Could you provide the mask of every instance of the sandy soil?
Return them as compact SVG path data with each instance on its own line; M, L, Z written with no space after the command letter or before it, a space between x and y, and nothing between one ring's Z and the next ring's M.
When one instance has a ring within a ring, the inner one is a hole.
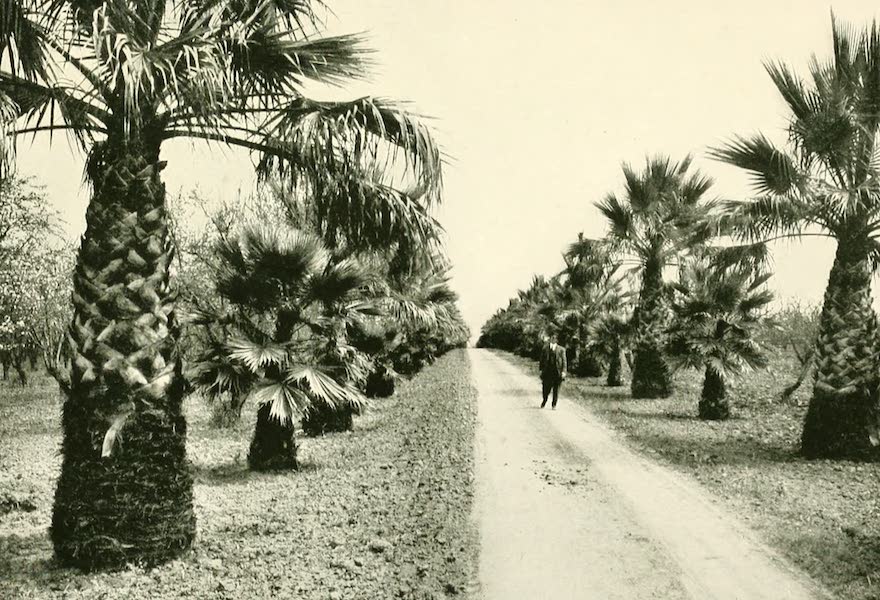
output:
M816 599L830 596L762 544L734 516L721 510L707 493L694 482L633 452L611 431L585 409L566 401L564 384L557 410L540 409L540 383L501 357L484 350L469 351L473 381L478 393L478 412L475 516L480 529L479 596L486 599L640 599L647 598L711 600L730 599Z

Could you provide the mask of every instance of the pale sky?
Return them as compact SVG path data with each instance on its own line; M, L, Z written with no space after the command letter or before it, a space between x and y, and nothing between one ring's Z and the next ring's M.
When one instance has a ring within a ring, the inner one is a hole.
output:
M335 13L329 23L331 33L366 32L378 65L369 81L350 87L352 97L371 95L410 100L418 111L431 116L439 142L455 160L446 167L444 203L438 215L447 232L447 250L454 264L452 285L460 293L462 310L473 332L537 273L550 274L562 268L561 251L582 230L589 236L601 236L605 227L592 203L610 191L621 191L623 160L641 166L646 154L665 153L677 160L693 152L696 164L716 180L714 195L741 199L749 192L745 173L705 158L706 149L734 135L762 131L776 140L782 137L786 112L761 63L778 58L802 68L813 51L826 58L830 52L830 9L847 22L862 26L876 16L878 4L864 0L756 0L697 2L693 0L588 1L580 0L326 0ZM252 189L248 156L176 142L164 146L165 179L172 194L198 186L205 195L220 197ZM45 141L19 147L19 170L38 177L75 232L82 231L87 195L81 185L83 163L59 137L50 149ZM771 282L779 297L819 303L828 275L834 246L816 239L774 246L775 275Z

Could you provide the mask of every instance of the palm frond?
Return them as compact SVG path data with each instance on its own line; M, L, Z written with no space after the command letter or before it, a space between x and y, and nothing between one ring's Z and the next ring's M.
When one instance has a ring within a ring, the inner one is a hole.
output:
M781 196L764 196L751 201L729 201L725 203L720 220L723 229L737 237L760 241L775 233L795 236L802 233L806 224L819 221L819 216L815 215L815 207L794 198Z
M270 116L259 128L265 133L263 142L278 147L277 140L283 140L280 150L288 150L296 157L307 157L311 159L307 164L329 173L370 172L380 165L385 172L401 158L406 171L411 173L428 202L436 200L442 186L442 163L440 151L430 131L419 119L388 100L365 98L349 102L319 102L303 98L293 101L277 113ZM303 165L291 164L280 152L273 161L267 157L260 161L261 173L265 176L274 172L283 174L300 169Z
M761 134L750 138L738 137L723 146L710 150L710 156L727 163L750 172L755 189L762 195L785 195L797 189L802 179L793 159L777 148Z
M0 0L0 64L8 64L14 76L19 74L27 80L45 79L48 74L49 64L44 40L38 21L40 17L39 11L45 3L32 0Z
M310 278L309 285L308 298L313 299L328 305L344 301L352 292L367 285L369 281L369 276L358 262L352 258L336 263L330 263L322 273L316 274Z
M610 229L610 233L613 237L621 240L630 238L633 232L633 223L634 219L632 211L626 206L613 194L609 194L602 200L594 204L608 221Z
M279 381L268 379L263 379L256 385L251 395L255 401L262 405L268 404L270 408L270 415L281 423L289 423L297 416L306 413L313 402L307 393L298 387L296 383L291 383L285 380Z
M252 339L234 338L226 342L226 350L230 358L241 362L252 372L256 373L269 366L284 366L288 360L288 351L284 346L276 343L255 343Z

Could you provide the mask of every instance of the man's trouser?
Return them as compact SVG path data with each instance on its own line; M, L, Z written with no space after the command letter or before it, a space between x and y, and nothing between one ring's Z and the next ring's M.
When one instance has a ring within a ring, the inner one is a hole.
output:
M551 406L555 408L558 400L559 387L562 382L560 378L553 377L551 378L542 378L542 389L543 401L541 405L542 409L546 404L549 396L552 392L552 402Z

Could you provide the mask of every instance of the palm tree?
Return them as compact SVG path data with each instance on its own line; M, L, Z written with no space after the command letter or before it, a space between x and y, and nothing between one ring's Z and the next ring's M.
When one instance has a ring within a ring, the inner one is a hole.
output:
M588 377L601 377L604 359L612 357L603 353L597 343L595 327L605 316L618 310L623 302L624 293L622 278L616 276L617 267L610 267L602 278L582 287L564 288L559 298L560 306L555 308L557 320L561 322L563 331L571 330L567 341L575 342L573 366L571 370L573 374Z
M760 312L772 299L772 293L763 287L770 275L755 271L751 266L740 263L726 264L705 255L690 259L682 268L679 281L674 287L677 293L672 305L675 318L671 326L667 346L667 356L673 367L704 368L705 375L699 407L700 419L715 420L728 419L730 412L726 391L730 376L767 365L761 346L754 340L755 330L760 321Z
M630 321L617 311L613 311L604 314L596 321L591 324L590 331L593 351L603 359L608 364L606 379L606 385L610 387L618 387L623 385L621 356L625 341L630 333Z
M758 198L731 204L729 217L749 239L819 235L836 239L837 249L825 292L816 345L814 387L802 434L801 449L807 458L861 456L875 449L879 442L880 410L878 403L878 342L876 316L872 307L871 278L880 257L880 182L878 178L877 145L880 122L880 33L876 23L859 34L832 19L833 57L828 61L813 60L809 80L802 79L789 67L778 62L765 65L768 72L791 112L788 130L789 148L779 148L762 135L739 137L713 152L715 157L748 171L753 177Z
M196 367L194 377L197 386L214 398L229 393L254 399L259 405L256 426L248 458L250 467L255 470L293 469L297 467L294 433L296 416L309 413L322 407L359 407L365 401L356 386L366 378L367 361L349 345L345 333L346 323L363 317L370 307L355 295L368 281L366 273L352 260L337 262L314 235L286 229L247 228L238 237L225 240L218 245L221 273L217 282L217 290L232 308L227 314L205 315L204 321L222 323L230 328L230 338L213 346Z
M674 263L677 257L695 244L705 240L708 231L701 226L712 204L703 200L712 184L712 180L696 172L689 174L691 157L676 164L666 157L648 159L644 171L638 173L628 165L623 166L626 196L622 199L611 193L596 205L609 222L608 241L634 268L640 279L640 293L633 317L634 341L634 361L631 386L633 398L656 398L669 396L672 391L672 374L663 357L665 342L664 332L669 318L667 292L663 277L664 268Z
M416 206L438 201L441 187L440 154L427 129L389 102L364 98L350 102L317 102L302 93L306 80L336 84L364 74L364 50L357 36L322 37L314 1L166 1L4 0L0 29L0 133L0 163L7 169L14 164L14 141L18 135L63 132L88 155L86 174L93 191L74 277L70 380L65 386L63 460L56 493L51 536L60 562L85 568L118 567L132 561L153 564L170 559L190 547L195 532L191 479L185 456L186 424L180 408L184 386L177 346L178 327L169 272L173 251L169 238L160 152L166 140L187 138L250 150L261 177L278 176L312 191L328 215L347 214L350 208L369 218L381 234L385 222L421 215ZM405 186L389 173L407 172ZM393 169L394 158L402 158L401 169Z
M589 328L593 322L619 300L620 282L614 279L620 265L613 265L611 249L603 241L586 238L579 232L578 239L569 246L564 253L565 268L561 274L564 279L563 296L562 300L565 306L562 315L563 323L573 328L568 337L571 371L575 375L591 377L601 376L602 370L601 359L591 349L593 345L588 335Z

